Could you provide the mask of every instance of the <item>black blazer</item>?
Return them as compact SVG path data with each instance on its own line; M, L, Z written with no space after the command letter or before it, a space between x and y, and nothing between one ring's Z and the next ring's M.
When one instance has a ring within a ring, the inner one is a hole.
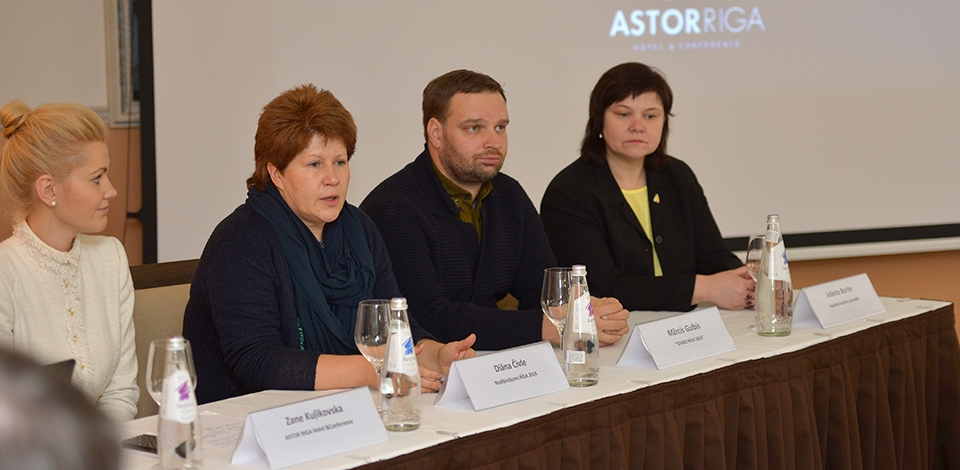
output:
M664 169L646 173L653 237L663 273L662 277L654 277L652 246L635 215L624 197L607 164L595 167L579 159L560 172L548 186L541 202L541 218L552 247L560 265L584 264L587 268L589 285L592 295L617 297L627 310L659 310L690 311L696 274L711 274L739 267L743 264L726 245L711 213L701 187L691 169L683 161L670 157Z

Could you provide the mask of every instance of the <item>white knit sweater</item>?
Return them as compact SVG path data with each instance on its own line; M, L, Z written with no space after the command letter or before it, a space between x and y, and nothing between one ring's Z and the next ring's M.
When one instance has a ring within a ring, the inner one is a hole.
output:
M71 359L76 361L72 382L94 402L100 410L118 420L129 420L135 416L139 392L136 382L137 364L132 314L134 305L133 286L124 249L118 240L113 237L78 235L70 251L62 252L51 248L36 236L25 222L21 221L14 228L13 236L0 243L0 345L8 346L32 356L41 363L51 363Z

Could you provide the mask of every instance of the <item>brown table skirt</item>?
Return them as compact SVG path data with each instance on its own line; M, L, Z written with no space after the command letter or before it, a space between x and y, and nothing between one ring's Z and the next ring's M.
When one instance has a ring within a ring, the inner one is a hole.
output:
M371 464L369 468L412 469L472 468L495 469L864 469L960 469L960 347L955 329L952 305L914 317L889 323L788 354L735 364L726 368L565 409L508 427L465 437L396 458Z

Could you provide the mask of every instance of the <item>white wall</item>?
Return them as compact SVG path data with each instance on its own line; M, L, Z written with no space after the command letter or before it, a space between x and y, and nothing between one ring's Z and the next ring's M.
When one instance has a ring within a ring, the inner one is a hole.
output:
M74 101L103 112L107 107L107 71L105 45L104 0L12 0L3 2L0 12L0 106L14 99L21 99L32 107L47 103Z

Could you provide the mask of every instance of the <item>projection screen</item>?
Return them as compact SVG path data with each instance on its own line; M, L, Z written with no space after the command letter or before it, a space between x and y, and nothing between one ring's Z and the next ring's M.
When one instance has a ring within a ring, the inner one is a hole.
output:
M222 1L153 3L153 28L159 261L196 258L215 225L245 199L245 180L253 170L253 137L261 108L280 92L305 82L331 90L354 115L359 130L357 150L352 160L348 201L357 205L376 184L409 163L423 148L420 95L428 80L453 69L466 68L489 74L504 85L510 115L509 150L503 171L520 181L537 207L546 185L558 171L576 159L586 120L589 93L602 72L619 63L639 60L663 71L675 94L668 153L687 162L698 176L724 237L734 240L762 230L767 213L780 213L785 234L808 234L808 257L960 248L960 216L960 46L960 1L877 1L655 0L567 2L489 0L482 2L418 1ZM907 234L905 239L851 246L842 240L892 228Z

